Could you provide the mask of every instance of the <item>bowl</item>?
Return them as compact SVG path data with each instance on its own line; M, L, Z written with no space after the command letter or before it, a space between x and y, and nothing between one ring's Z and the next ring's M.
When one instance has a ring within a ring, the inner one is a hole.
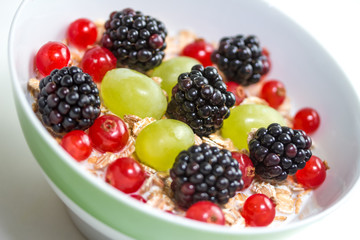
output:
M293 22L263 1L197 1L183 0L181 4L165 4L159 0L150 1L110 0L106 1L94 0L63 1L25 0L20 6L12 23L9 41L9 61L16 108L25 138L32 152L43 171L46 179L59 197L69 209L69 213L77 227L90 239L225 239L271 239L287 236L325 216L342 204L359 178L360 160L360 137L359 100L344 73L330 56L316 41ZM217 41L223 36L228 36L240 33L257 35L263 45L270 50L273 67L269 77L280 79L286 84L294 111L302 107L311 106L319 111L322 121L321 127L312 137L316 145L314 153L327 161L331 168L323 185L315 190L298 215L290 222L278 227L253 228L237 229L206 224L163 213L158 210L140 203L98 179L81 167L62 149L42 125L32 110L31 98L27 90L27 80L35 75L33 61L36 51L45 43L51 40L62 40L69 22L84 16L93 20L106 19L112 10L120 10L127 7L131 7L153 16L164 22L171 34L183 29L193 30L200 36L212 41Z

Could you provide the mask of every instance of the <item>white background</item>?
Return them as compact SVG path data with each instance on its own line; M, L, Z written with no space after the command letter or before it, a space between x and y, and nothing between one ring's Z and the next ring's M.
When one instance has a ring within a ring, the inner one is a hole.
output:
M47 184L23 137L16 113L11 90L7 58L7 37L11 21L20 0L14 0L8 1L0 0L0 87L0 201L0 239L51 239L55 240L62 239L85 239L73 225L65 210L64 206ZM330 53L348 76L357 91L360 95L359 69L360 65L360 1L355 0L327 1L295 0L291 1L281 0L267 1L281 10L300 24L316 38ZM360 208L360 183L356 187L344 204L323 219L304 229L296 235L292 236L292 240L317 239L340 239L346 236L358 236Z

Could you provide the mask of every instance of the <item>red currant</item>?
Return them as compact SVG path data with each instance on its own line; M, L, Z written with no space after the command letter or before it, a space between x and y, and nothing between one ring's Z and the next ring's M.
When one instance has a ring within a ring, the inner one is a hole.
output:
M80 67L93 78L94 82L100 83L102 80L107 71L116 68L117 60L111 51L103 47L102 47L97 46L90 49L89 49L85 52L80 64Z
M319 158L313 155L306 164L304 168L297 171L296 174L296 178L298 183L302 184L305 188L309 188L313 189L318 187L319 186L325 181L327 168L323 161Z
M264 47L263 47L262 51L262 55L266 56L267 57L271 56L270 55L270 53L268 49Z
M145 180L145 175L144 171L139 163L133 159L125 157L126 158L119 158L108 166L105 177L106 181L107 182L119 190L125 193L132 193L137 191L142 185Z
M70 58L70 52L67 46L62 43L58 42L49 42L45 44L38 50L38 51L35 57L35 63L38 70L41 75L46 76L50 74L52 70L56 69L60 69L67 66L69 64Z
M310 134L314 132L319 128L320 124L320 117L316 110L315 110L311 108L303 108L297 112L294 118L294 129L299 129L303 130L308 134Z
M203 222L221 225L225 225L225 220L224 215L220 207L213 203L209 201L199 201L192 205L186 212L186 218L187 218Z
M268 226L274 219L276 212L275 205L266 195L262 194L254 194L249 197L246 200L244 204L242 209L241 214L244 218L247 225L250 226L255 227Z
M62 139L61 141L61 145L72 157L78 161L80 161L84 160L89 157L92 151L92 148L91 141L87 134L83 131L79 130L73 130L65 135Z
M67 38L70 44L80 49L85 49L90 45L94 44L97 38L97 30L96 26L93 22L89 20L84 18L80 18L72 22L69 26L67 30Z
M124 148L127 143L129 136L128 130L125 124L122 119L114 115L103 115L95 120L93 125L89 129L88 133L91 140L95 149L101 152L117 152Z
M146 203L147 202L146 199L144 199L141 195L135 194L131 194L130 196L135 199L143 203Z
M226 82L227 87L227 91L228 91L232 92L235 96L236 100L235 105L238 105L245 99L246 95L243 87L237 83L232 81L228 81L230 82Z
M260 93L260 97L267 101L271 107L275 108L276 109L283 103L286 97L286 90L282 82L275 80L269 80L271 81L266 81L263 85Z
M204 67L211 66L212 64L211 59L211 55L214 50L213 46L209 43L208 43L203 39L196 39L195 41L189 44L184 47L181 53L182 56L186 56L194 58L198 60Z
M238 152L232 152L232 157L236 159L238 161L239 165L239 167L243 175L242 174L242 179L244 183L244 185L243 189L244 189L248 188L251 184L254 178L255 174L255 169L253 164L250 158L245 154Z

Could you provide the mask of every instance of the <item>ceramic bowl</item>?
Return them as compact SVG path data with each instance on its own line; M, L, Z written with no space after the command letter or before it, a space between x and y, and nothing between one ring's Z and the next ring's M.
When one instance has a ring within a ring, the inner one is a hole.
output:
M180 3L175 1L93 0L66 0L58 1L36 0L25 0L18 10L12 24L9 41L9 57L14 95L18 116L27 142L50 184L69 209L70 213L79 229L90 239L208 239L272 239L281 237L294 232L324 216L341 204L352 189L359 177L360 161L359 151L360 137L359 101L343 72L330 56L316 41L293 22L263 1L200 1L184 0ZM257 35L263 45L270 50L273 67L269 77L281 79L286 85L294 111L302 107L311 106L319 111L322 122L320 129L312 136L316 144L315 155L327 160L331 168L324 184L313 192L312 196L295 219L288 223L278 227L236 229L206 224L167 214L136 201L96 178L81 167L63 150L45 129L35 115L31 106L31 98L27 91L27 81L34 76L34 55L43 44L51 40L63 40L65 31L70 22L81 17L93 19L106 19L112 11L132 7L157 18L165 23L171 35L182 29L194 30L199 36L215 42L222 37L241 33Z

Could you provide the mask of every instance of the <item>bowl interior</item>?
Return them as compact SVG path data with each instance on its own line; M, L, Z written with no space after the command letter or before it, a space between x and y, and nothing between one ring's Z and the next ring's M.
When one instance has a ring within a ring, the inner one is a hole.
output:
M16 22L12 27L12 34L10 40L10 64L13 69L13 80L22 90L15 93L25 96L23 103L31 110L31 99L26 90L27 80L34 75L34 68L33 59L37 50L45 43L52 40L63 40L66 28L71 21L81 17L85 17L94 20L102 19L106 20L112 11L130 7L141 10L144 14L149 14L164 22L171 35L179 30L188 29L195 31L199 37L203 37L210 41L217 41L224 36L229 36L239 34L253 34L258 36L262 45L269 49L271 55L272 67L269 77L278 79L285 83L293 108L293 114L298 108L310 106L318 110L321 117L321 128L312 136L315 144L314 154L327 161L331 168L325 183L315 191L313 196L303 209L294 222L322 214L335 205L346 196L358 179L360 166L359 146L360 126L358 99L342 71L318 43L293 22L265 3L260 1L198 1L184 0L179 4L157 0L149 1L112 0L102 1L72 0L54 1L40 0L36 1L25 1Z

